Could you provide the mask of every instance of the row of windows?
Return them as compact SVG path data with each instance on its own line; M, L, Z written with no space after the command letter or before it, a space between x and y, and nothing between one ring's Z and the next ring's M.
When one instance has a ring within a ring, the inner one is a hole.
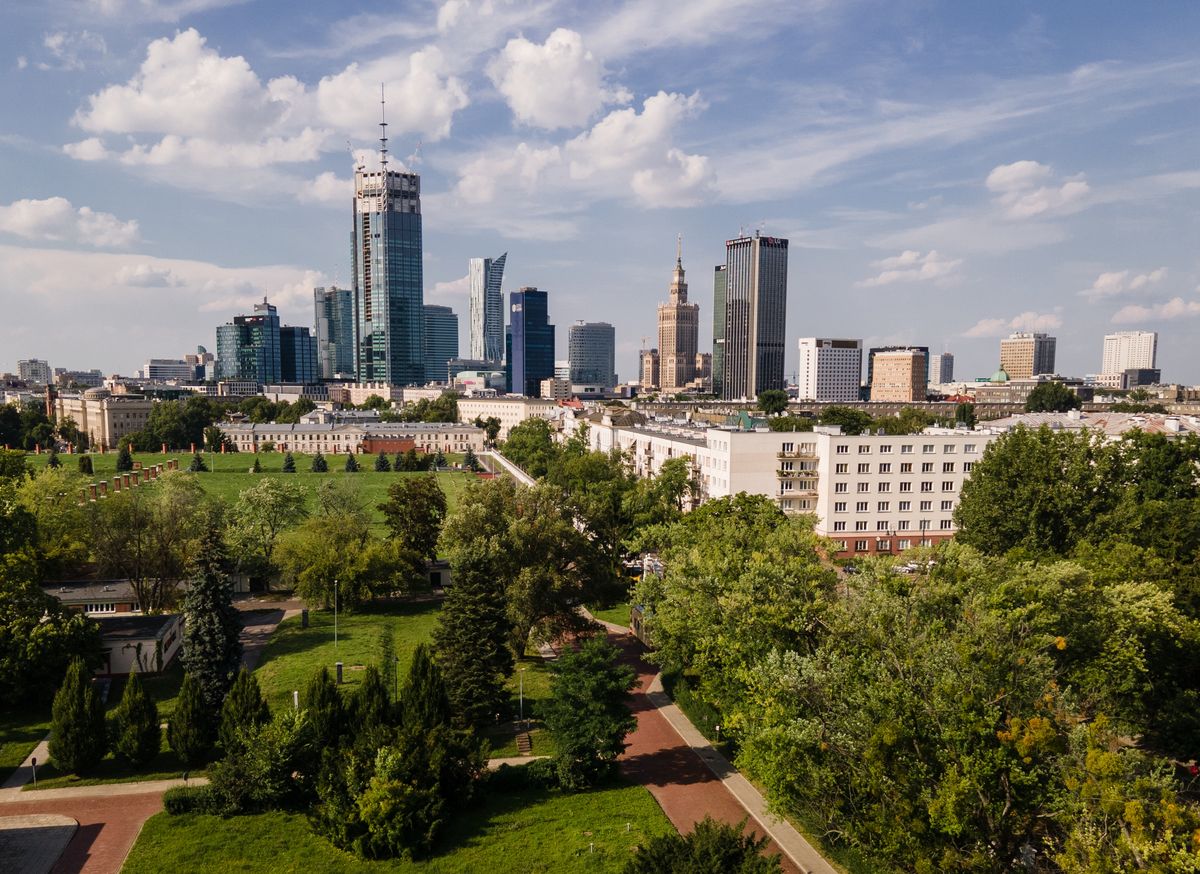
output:
M870 542L865 539L854 540L854 552L868 552L870 548ZM884 539L876 539L876 550L880 552L890 552L892 545L890 540ZM912 539L898 539L896 543L896 550L902 552L912 548ZM932 540L928 538L921 538L917 543L924 548L932 545ZM841 551L849 551L848 542L844 540L838 541Z
M885 532L890 531L907 531L911 529L910 520L899 520L893 525L889 520L877 520L875 527L877 531ZM860 520L855 522L854 531L863 532L870 530L869 520ZM833 528L835 533L848 531L847 521L835 521ZM933 529L932 520L922 519L918 523L918 529L922 531ZM942 519L938 527L942 530L953 530L953 521L949 519Z
M858 454L871 454L873 445L865 442L858 445ZM942 444L942 451L946 454L954 454L957 450L957 443ZM914 444L900 444L900 454L914 454ZM922 454L934 454L936 450L936 444L922 444ZM835 454L849 454L849 444L836 444ZM880 444L878 448L880 454L890 454L893 450L893 444ZM973 454L977 452L977 444L963 444L964 454Z
M834 484L834 494L843 494L849 492L848 483L840 482ZM934 481L921 481L920 486L920 492L927 493L934 491ZM911 492L913 483L909 480L898 483L898 491L902 493ZM941 492L952 492L956 490L956 483L952 481L942 481ZM891 482L878 482L875 489L880 493L887 493L891 491ZM872 491L870 482L859 482L857 486L857 493L867 493Z
M888 462L878 463L877 474L892 474L892 464ZM913 473L913 462L901 462L899 466L899 474ZM836 463L835 468L835 474L849 474L849 463ZM947 474L956 472L956 462L943 462L942 473ZM923 462L921 466L921 473L935 473L935 462ZM867 463L858 463L856 472L861 475L871 473L871 465ZM973 469L973 462L963 462L962 469L964 473L970 473ZM785 466L785 469L792 469Z
M897 502L897 508L899 512L911 512L912 502L906 500ZM875 512L890 512L891 501L878 501ZM855 506L855 511L859 513L869 512L869 501L858 501ZM940 511L949 512L953 510L954 504L952 500L942 500L940 504ZM919 509L923 512L933 511L933 502L929 500L919 502ZM839 501L834 503L834 513L847 512L847 502Z

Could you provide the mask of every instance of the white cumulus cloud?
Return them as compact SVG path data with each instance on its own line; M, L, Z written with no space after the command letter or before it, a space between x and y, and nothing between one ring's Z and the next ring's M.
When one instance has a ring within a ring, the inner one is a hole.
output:
M982 319L964 333L963 336L971 338L983 338L1004 337L1015 331L1023 331L1044 332L1062 327L1062 318L1057 313L1040 313L1033 311L1026 311L1010 319L998 318Z
M0 231L29 240L78 244L101 248L124 248L140 239L137 220L122 221L110 213L95 211L86 206L76 208L69 200L60 196L44 199L22 199L7 205L0 204Z
M1101 273L1090 288L1081 291L1080 295L1094 301L1118 296L1130 292L1144 292L1151 286L1158 283L1166 277L1168 272L1167 267L1161 267L1146 273L1136 274L1128 270Z
M603 64L585 48L580 33L559 27L540 45L521 37L511 39L488 67L489 76L508 104L518 121L538 128L551 129L582 126L606 104L627 103L632 96L626 89L607 85Z
M1069 211L1078 207L1091 191L1083 173L1063 180L1056 179L1052 168L1035 161L1023 160L1010 164L997 166L988 174L986 186L997 195L996 199L1009 219L1022 219L1042 215Z
M924 254L915 250L906 250L898 255L873 262L880 271L876 276L855 283L860 287L876 287L901 282L944 281L956 274L963 263L961 259L950 259L933 250Z
M1175 297L1168 301L1152 305L1127 305L1116 312L1112 317L1111 321L1115 324L1125 324L1156 320L1166 320L1200 315L1200 301L1186 301L1181 297Z
M114 275L115 285L138 288L163 288L179 286L183 284L182 280L175 276L170 268L157 266L147 263L130 264L122 265Z

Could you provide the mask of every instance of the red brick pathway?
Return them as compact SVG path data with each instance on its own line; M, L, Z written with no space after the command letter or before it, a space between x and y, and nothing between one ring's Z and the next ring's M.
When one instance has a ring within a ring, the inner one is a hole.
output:
M51 874L118 874L145 820L162 809L162 791L109 798L100 797L71 799L22 801L0 804L0 816L46 813L62 814L77 819L80 827L53 869Z
M647 787L674 826L685 833L707 815L733 825L747 818L747 828L761 837L763 833L744 808L649 701L645 693L659 670L643 661L643 645L629 633L621 634L609 630L609 640L622 651L623 660L637 671L639 684L634 690L632 708L638 722L637 729L626 739L628 746L621 759L621 772L630 779ZM780 854L784 872L796 874L799 870L772 840L767 852Z

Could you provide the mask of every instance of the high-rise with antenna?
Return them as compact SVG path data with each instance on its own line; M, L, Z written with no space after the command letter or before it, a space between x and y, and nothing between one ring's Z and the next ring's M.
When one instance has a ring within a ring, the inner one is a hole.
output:
M669 301L657 307L659 368L659 388L664 392L674 393L683 391L695 380L698 348L699 320L699 305L688 301L688 287L682 262L682 234L677 239L677 255L669 291Z
M355 363L358 382L384 382L396 385L422 384L425 378L422 237L419 174L389 169L385 95L381 84L381 106L379 168L373 171L356 162L352 239L352 274L354 278Z

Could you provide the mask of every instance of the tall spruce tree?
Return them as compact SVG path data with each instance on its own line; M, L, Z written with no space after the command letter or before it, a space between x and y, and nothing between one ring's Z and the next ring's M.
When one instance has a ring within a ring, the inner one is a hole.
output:
M190 674L185 674L175 706L168 724L167 737L171 748L185 766L191 768L203 764L211 753L217 729L216 711L210 709L206 702L199 682Z
M260 459L256 453L251 471L253 473L262 473L262 467Z
M161 727L156 704L146 693L137 672L131 672L127 680L120 703L115 711L113 739L114 751L135 766L145 765L156 757L161 747Z
M354 453L347 453L344 467L344 471L348 473L358 472L360 468Z
M319 452L313 457L311 465L311 471L315 473L325 473L328 469L328 464L323 454Z
M256 678L243 665L222 704L219 736L223 749L227 752L233 749L237 742L240 734L252 728L266 724L270 719L270 711Z
M188 471L195 473L208 471L208 467L200 453L194 453L188 467Z
M97 764L105 756L107 734L105 728L103 707L92 685L90 673L82 659L76 658L71 663L53 702L49 751L51 761L59 771L80 774Z
M54 469L61 467L62 465L61 461L58 456L57 450L52 447L50 450L46 465L47 468Z
M346 720L345 708L337 687L326 668L322 667L312 678L305 691L303 703L309 721L313 728L315 744L318 749L332 749L339 745Z
M389 723L391 710L388 690L380 672L375 665L368 665L364 671L362 681L353 694L346 709L351 730L358 736Z
M282 473L296 473L295 459L290 451L285 454L282 466Z
M381 450L375 459L374 468L375 472L387 472L391 471L391 464L385 452Z
M190 586L184 601L185 633L183 667L198 683L206 703L213 714L219 713L224 698L239 668L242 648L239 638L241 627L237 612L232 603L232 583L224 571L225 552L220 530L215 517L210 517L205 524L193 563Z
M128 442L123 440L120 445L115 468L117 472L127 472L133 470L133 461Z
M441 671L433 660L430 649L425 643L417 645L400 697L402 712L401 724L406 729L428 731L437 726L450 723L451 706L444 678Z

